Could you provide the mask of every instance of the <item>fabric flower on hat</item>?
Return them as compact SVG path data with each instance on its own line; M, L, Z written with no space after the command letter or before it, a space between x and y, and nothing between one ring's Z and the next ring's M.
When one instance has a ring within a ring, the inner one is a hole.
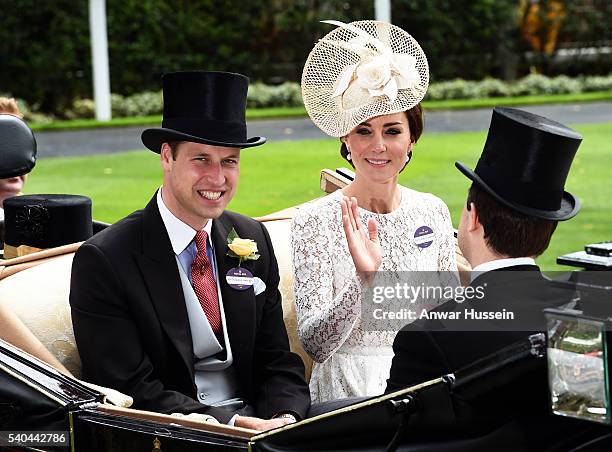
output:
M385 88L391 81L391 66L389 61L383 56L378 56L364 64L357 65L355 72L357 77L356 83L363 88L373 91L378 91Z
M420 81L419 73L416 66L417 61L414 56L407 54L394 54L386 44L355 27L335 21L322 21L344 27L360 35L346 43L328 40L322 40L333 45L341 46L358 54L361 60L358 64L349 65L342 72L338 79L332 98L342 96L352 82L356 83L360 87L367 90L372 97L384 96L388 98L389 103L393 103L397 99L398 91L403 89L418 90L423 90Z
M333 137L343 137L356 126L368 118L406 111L418 104L424 98L429 82L429 68L426 56L417 41L404 30L387 22L367 20L347 24L330 20L322 22L337 26L316 43L305 62L301 83L303 101L310 118L324 132Z

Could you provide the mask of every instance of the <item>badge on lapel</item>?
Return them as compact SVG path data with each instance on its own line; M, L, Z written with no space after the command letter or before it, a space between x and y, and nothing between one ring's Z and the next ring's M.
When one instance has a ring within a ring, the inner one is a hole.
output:
M254 280L252 273L248 269L240 267L245 260L256 260L260 257L257 253L257 243L251 239L243 239L239 237L234 228L232 228L227 237L227 241L229 250L225 255L238 259L238 267L231 268L226 275L226 280L229 286L237 290L245 290L253 286Z

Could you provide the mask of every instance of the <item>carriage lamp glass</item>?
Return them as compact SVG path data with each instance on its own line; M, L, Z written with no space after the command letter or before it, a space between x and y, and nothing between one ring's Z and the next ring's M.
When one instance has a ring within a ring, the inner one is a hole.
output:
M554 414L572 417L612 425L610 398L610 372L608 351L609 329L605 320L586 316L579 311L563 311L550 309L545 311L548 335L547 353L548 361L548 374L551 406Z

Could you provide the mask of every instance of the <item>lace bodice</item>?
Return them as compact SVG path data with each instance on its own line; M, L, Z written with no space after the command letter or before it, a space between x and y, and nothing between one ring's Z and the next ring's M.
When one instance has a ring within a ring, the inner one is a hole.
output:
M365 347L371 351L372 347L386 348L389 353L396 331L366 331L360 328L361 304L361 286L349 252L342 224L340 202L342 195L341 191L337 191L306 206L295 215L292 225L292 252L295 276L294 283L299 336L304 348L317 363L323 363L340 350L345 353ZM370 218L376 219L382 252L381 271L424 271L447 270L456 272L455 245L449 211L446 205L438 198L432 195L401 187L402 199L399 207L389 214L378 214L360 209L361 220L365 226ZM423 225L431 227L435 234L432 245L426 248L419 248L414 240L415 231ZM316 368L312 376L316 379Z

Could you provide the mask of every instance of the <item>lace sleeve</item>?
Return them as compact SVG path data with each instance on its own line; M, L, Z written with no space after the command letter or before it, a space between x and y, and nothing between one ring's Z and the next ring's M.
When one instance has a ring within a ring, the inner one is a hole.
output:
M294 286L298 324L298 334L305 350L316 362L323 362L333 354L345 341L350 334L361 313L361 285L351 261L350 270L343 272L334 267L333 262L343 261L342 257L333 255L339 248L339 240L345 240L343 230L334 223L339 221L324 209L303 209L295 216L291 226L292 254L294 269ZM337 281L341 287L336 288Z
M438 270L440 272L440 282L443 287L458 287L460 284L457 266L456 253L456 242L449 210L445 203L440 201L438 205L438 211L440 218L440 223L441 239L438 258Z
M440 222L441 239L440 244L438 260L438 271L448 271L457 273L456 252L456 240L454 236L454 233L449 210L444 202L440 201L437 209L439 214Z

